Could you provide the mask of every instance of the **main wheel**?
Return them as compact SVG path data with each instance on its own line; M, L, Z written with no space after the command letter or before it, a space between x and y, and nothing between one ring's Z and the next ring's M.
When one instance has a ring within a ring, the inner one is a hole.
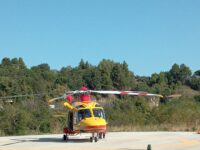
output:
M98 141L98 137L96 137L94 139L96 143Z
M103 133L103 137L105 140L105 133Z
M67 140L67 137L64 133L63 138L64 141Z
M100 132L98 135L99 139L102 139L102 134L104 133Z
M64 134L63 137L63 139L64 141L68 141L69 140L68 135Z
M90 138L90 142L93 142L93 138L91 136Z

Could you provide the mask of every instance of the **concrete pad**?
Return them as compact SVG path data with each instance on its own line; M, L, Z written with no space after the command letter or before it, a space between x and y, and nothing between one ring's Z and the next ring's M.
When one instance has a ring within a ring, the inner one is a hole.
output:
M18 136L0 137L0 150L56 150L54 149L61 150L94 150L92 149L99 150L146 150L148 144L152 144L151 145L152 150L196 150L200 149L200 135L196 133L192 132L110 132L106 134L106 139L100 139L96 144L95 142L91 143L89 140L90 134L84 134L68 137L71 139L67 142L62 140L62 134L46 135L38 135Z

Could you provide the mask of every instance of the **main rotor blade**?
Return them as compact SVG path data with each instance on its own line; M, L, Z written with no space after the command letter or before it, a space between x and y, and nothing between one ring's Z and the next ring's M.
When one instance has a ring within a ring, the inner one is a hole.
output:
M57 97L49 100L48 102L50 103L57 100L64 99L66 96L66 94L62 95L64 96Z
M145 96L156 97L160 97L162 98L163 96L158 94L154 94L140 91L105 91L89 90L78 90L74 91L70 91L66 92L67 93L62 96L54 98L49 100L49 104L50 103L57 100L64 99L68 96L71 95L79 94L90 93L88 94L92 93L105 94L111 94L122 95L126 95L141 96Z
M135 91L100 91L90 90L91 93L108 94L113 94L122 95L126 95L141 96L150 96L163 97L162 95L149 93L140 91L139 92Z
M47 94L48 93L41 93L37 94L30 94L18 95L8 96L0 97L0 99L8 99L22 97L34 96L38 96Z

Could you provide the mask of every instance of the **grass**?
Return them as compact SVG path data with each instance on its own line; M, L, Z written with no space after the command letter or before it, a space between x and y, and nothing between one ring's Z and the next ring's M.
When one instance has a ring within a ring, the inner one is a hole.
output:
M159 125L155 125L141 126L137 125L135 126L131 125L123 126L125 125L117 126L108 126L108 131L115 132L133 131L189 131L191 132L196 131L200 129L200 125L189 126L186 124L176 125L166 124L163 124Z

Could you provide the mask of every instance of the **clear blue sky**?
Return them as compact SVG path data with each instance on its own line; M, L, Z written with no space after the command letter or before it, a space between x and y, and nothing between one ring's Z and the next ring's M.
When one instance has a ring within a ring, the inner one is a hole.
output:
M28 67L34 66L43 63L48 63L52 69L59 69L64 66L77 66L81 58L96 66L103 58L107 59L111 59L117 62L123 62L124 60L129 64L129 69L137 75L150 75L155 72L168 71L174 63L185 64L191 68L193 72L200 69L200 0L0 0L0 60L5 57L22 57Z

